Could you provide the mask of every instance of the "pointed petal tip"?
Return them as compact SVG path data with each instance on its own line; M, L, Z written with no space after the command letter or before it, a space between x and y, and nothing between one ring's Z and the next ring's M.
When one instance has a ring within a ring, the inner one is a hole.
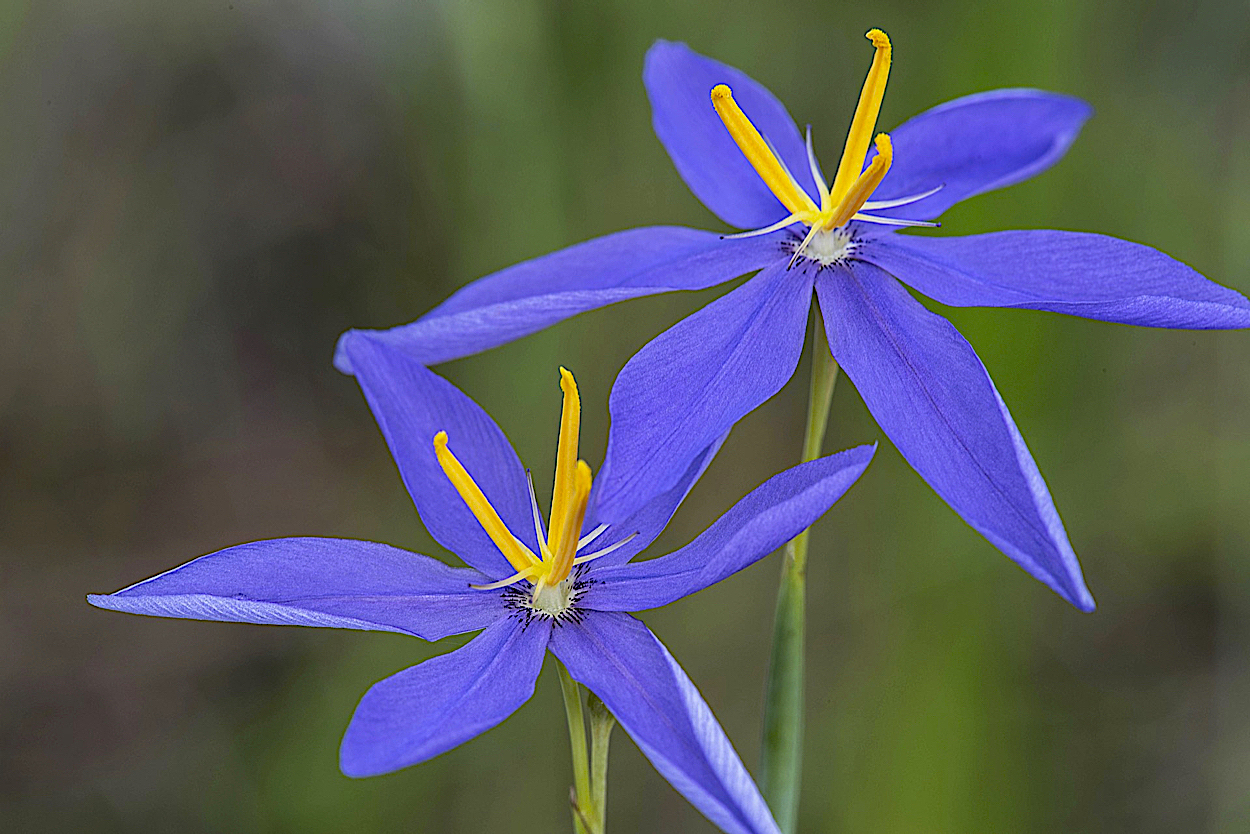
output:
M1024 566L1023 561L1010 553L1007 549L1003 551L1031 575L1045 584L1065 601L1082 613L1092 613L1097 605L1085 582L1079 566L1067 573L1055 574Z
M339 765L341 773L345 776L356 779L365 778L374 774L368 772L363 768L360 767L360 763L356 761L353 755L348 752L344 743L340 748Z
M334 366L339 372L349 376L354 375L352 364L349 353L349 346L352 340L360 331L353 329L344 332L337 340L332 361Z
M349 740L350 736L346 733L340 745L339 756L339 767L344 776L355 779L363 779L387 774L405 768L403 764L386 765L370 760L368 749L358 749Z
M864 456L865 460L865 466L874 457L879 445L879 441L875 441L870 444L863 444L846 450L846 453L855 453Z
M1079 588L1079 592L1076 594L1074 599L1069 599L1072 605L1083 613L1093 613L1096 608L1096 602L1083 582Z
M648 49L645 56L644 61L648 61L655 57L659 57L661 53L669 50L682 51L694 51L683 41L679 41L660 38L656 38Z
M143 610L141 601L124 597L120 592L112 594L86 594L86 602L92 606L102 610L116 611L121 613L142 614L149 613Z
M662 39L656 39L647 50L645 54L642 74L644 83L656 73L660 71L665 62L680 59L688 55L698 55L685 42Z
M878 448L878 442L848 448L816 460L837 461L840 467L851 468L856 470L852 480L852 484L862 476L871 462Z

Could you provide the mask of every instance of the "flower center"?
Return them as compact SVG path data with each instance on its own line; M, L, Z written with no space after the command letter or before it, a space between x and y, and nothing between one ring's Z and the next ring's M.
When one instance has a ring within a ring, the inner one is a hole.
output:
M554 617L559 617L569 606L572 582L570 576L556 585L542 585L536 589L531 598L531 607Z
M531 480L530 495L538 551L537 555L508 528L470 474L450 449L447 431L440 431L433 439L436 456L441 467L482 528L516 572L512 576L494 583L474 587L483 590L497 589L526 580L532 587L529 607L555 617L569 608L577 595L575 577L571 577L574 567L614 551L629 541L632 536L593 553L577 556L577 552L606 532L606 525L600 525L585 536L581 536L592 480L590 467L577 457L580 425L580 400L573 374L560 367L563 401L551 511L545 533Z
M554 585L541 584L530 587L518 584L502 589L501 596L505 607L514 611L527 623L536 619L551 620L557 624L580 620L584 615L577 603L594 581L582 577L583 569L579 566L561 583Z
M820 231L811 237L804 254L810 259L824 266L840 263L850 257L855 248L854 239L846 227L839 227L829 231Z

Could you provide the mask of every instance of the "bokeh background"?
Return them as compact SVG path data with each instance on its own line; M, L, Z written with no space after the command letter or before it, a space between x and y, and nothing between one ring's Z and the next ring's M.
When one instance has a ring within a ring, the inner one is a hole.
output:
M549 663L532 702L497 729L433 761L388 777L352 782L337 772L337 742L358 697L373 681L448 648L394 635L152 620L93 610L83 601L232 543L293 534L355 536L439 554L419 523L355 383L330 368L333 341L344 328L408 322L471 279L518 260L624 227L665 222L719 228L684 187L652 133L639 70L653 38L677 38L754 74L814 128L819 155L834 160L871 55L862 32L880 25L894 38L895 62L882 127L957 95L999 86L1034 86L1084 96L1098 111L1063 163L1033 181L955 207L942 234L1034 227L1095 230L1155 245L1223 283L1250 292L1250 15L1243 2L835 2L831 0L440 0L181 0L5 0L0 7L0 816L7 831L302 832L567 831L569 765L562 707ZM1149 331L1031 312L948 310L989 367L1049 482L1100 608L1080 615L966 528L884 442L866 477L816 528L811 566L809 706L803 832L1248 832L1250 816L1250 334ZM440 369L493 413L543 483L549 483L559 405L556 364L573 367L584 390L586 458L601 461L612 376L637 347L723 290L633 301ZM686 666L753 769L778 563L775 555L720 586L644 617ZM741 425L659 544L683 544L730 503L799 455L807 362L794 382ZM711 832L618 731L612 753L609 824L614 832ZM828 450L883 439L847 380L836 391Z

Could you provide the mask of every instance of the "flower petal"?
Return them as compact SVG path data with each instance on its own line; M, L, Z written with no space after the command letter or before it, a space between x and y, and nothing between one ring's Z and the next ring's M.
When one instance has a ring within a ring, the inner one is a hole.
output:
M353 332L346 334L341 343L401 473L405 485L426 528L434 538L473 567L496 580L516 572L493 543L439 465L432 440L439 431L447 431L451 448L512 532L537 553L525 472L511 445L493 420L471 399L409 355L380 342L374 333Z
M768 555L815 522L848 490L869 464L876 446L862 446L808 462L779 473L754 490L685 547L659 558L593 571L593 582L579 604L597 610L636 611L665 605L728 577Z
M921 307L896 280L869 263L851 262L850 269L822 275L816 287L834 356L855 385L870 411L901 453L938 494L977 531L1033 575L1081 610L1092 610L1094 602L1084 584L1077 561L1044 482L1020 434L978 356L949 322Z
M369 331L375 338L407 352L423 364L432 365L487 350L542 329L577 314L623 300L670 291L703 289L761 268L779 257L780 245L777 236L726 240L716 233L677 227L651 227L628 230L596 239L514 265L469 284L417 321L387 330ZM349 333L341 337L334 363L343 372L352 373L350 358L345 348Z
M346 731L340 748L340 767L345 775L356 777L380 775L425 761L474 737L504 720L532 696L551 632L550 620L525 621L514 616L494 623L461 648L408 668L373 685L361 699Z
M728 435L726 433L696 457L678 483L667 491L655 497L641 509L623 521L610 526L589 550L601 550L629 537L629 542L618 549L595 559L596 569L627 562L643 550L658 537L689 492L709 465ZM598 496L592 491L591 499L593 512L588 512L584 529L588 531L596 527L598 511L593 504Z
M654 129L683 179L699 199L725 222L741 229L763 228L783 218L789 213L765 185L731 137L712 105L710 95L713 86L727 83L742 110L771 145L797 181L819 205L820 198L812 181L803 138L782 103L768 90L741 71L697 53L684 44L660 40L649 49L645 60L643 78L652 108Z
M1213 329L1250 327L1250 302L1241 294L1210 281L1193 269L1150 247L1098 234L1045 230L1026 230L956 237L893 236L862 248L861 255L919 291L946 305L1011 307L1044 310L1107 321L1153 327Z
M912 219L934 219L960 200L1030 178L1054 164L1064 155L1093 111L1085 101L1069 96L1032 89L1000 89L962 97L937 106L914 117L890 132L894 151L891 169L871 198L875 201L907 197L942 185L942 190L923 200L884 212L889 216Z
M218 551L109 595L88 595L88 601L97 607L137 614L204 620L393 631L432 640L485 627L506 614L499 595L473 590L468 586L488 580L475 570L453 568L428 557L368 541L320 538L291 538L253 542Z
M553 631L551 647L575 679L589 688L600 698L659 772L705 816L729 834L778 833L778 828L750 775L699 693L669 652L641 622L624 613L591 612L580 623L568 623Z
M784 263L760 274L659 335L629 360L614 383L609 399L611 423L598 506L603 521L622 521L657 494L671 488L686 471L694 458L748 413L775 394L792 375L801 355L812 291L812 275L805 269L786 270Z

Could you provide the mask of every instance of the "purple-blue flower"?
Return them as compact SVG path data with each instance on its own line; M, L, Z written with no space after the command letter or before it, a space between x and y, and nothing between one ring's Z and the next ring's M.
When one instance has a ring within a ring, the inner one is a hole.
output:
M705 447L784 386L800 359L813 291L820 307L831 352L897 449L946 502L988 540L1079 609L1095 606L1046 486L1002 398L974 350L950 323L917 303L907 286L947 305L1027 308L1150 327L1209 329L1250 327L1250 301L1152 248L1100 235L1050 230L1010 231L961 237L934 237L895 233L904 226L927 226L957 201L1031 177L1059 160L1092 112L1080 99L1037 90L1002 89L960 98L913 117L888 135L872 137L891 58L889 40L873 29L874 58L832 186L784 106L766 89L741 72L672 42L657 42L648 53L644 73L656 132L688 186L722 221L748 232L726 235L672 227L641 228L610 235L511 267L473 283L412 324L376 334L428 365L487 349L592 308L651 293L708 287L757 269L759 274L655 338L627 363L610 393L613 418L598 509L604 519L626 518L642 505L650 489L674 486ZM335 362L346 372L355 369L348 352L340 350Z
M423 522L433 537L470 566L462 569L382 544L341 539L299 538L254 542L215 552L114 594L88 597L95 606L132 613L183 618L392 631L430 640L480 630L464 647L397 673L369 688L354 713L341 746L341 769L350 776L379 775L427 760L498 724L530 697L547 649L555 653L575 679L597 694L660 772L705 815L728 833L777 832L776 824L753 781L697 690L665 647L631 612L662 606L725 578L775 550L822 515L864 471L875 449L861 446L784 471L750 493L689 544L670 554L638 563L629 560L655 539L720 446L708 443L679 478L618 524L602 524L596 506L597 490L612 488L607 476L593 485L589 467L577 458L580 399L571 374L562 370L564 402L550 519L545 531L527 472L498 426L476 403L411 357L366 334L354 334L342 343Z

